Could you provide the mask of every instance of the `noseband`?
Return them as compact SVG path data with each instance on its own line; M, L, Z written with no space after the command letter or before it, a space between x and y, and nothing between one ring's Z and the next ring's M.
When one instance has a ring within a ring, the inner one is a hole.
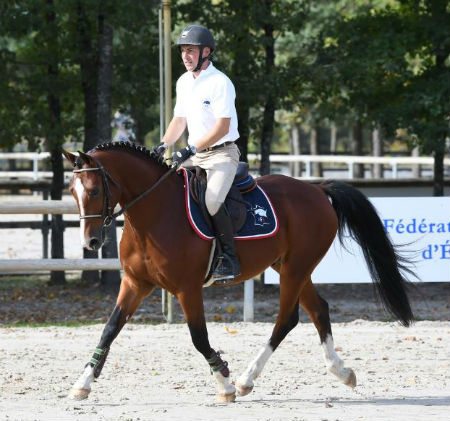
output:
M154 189L166 178L175 171L176 171L177 167L173 167L162 176L151 186L138 196L118 211L113 214L113 209L110 204L110 192L108 180L109 178L117 187L121 187L104 168L98 159L91 157L97 163L97 167L88 168L84 168L73 170L73 173L80 173L90 171L100 171L102 177L103 189L103 205L102 214L80 215L78 219L102 218L102 231L111 224L114 219L121 215L132 206L148 194Z
M104 168L99 161L95 159L98 166L91 168L85 168L73 170L73 173L79 173L91 171L100 171L102 177L103 191L103 203L102 214L80 215L78 219L103 218L102 226L102 230L110 225L112 220L120 214L115 215L112 208L110 204L110 191L109 187L108 178L118 187L120 186L111 176Z

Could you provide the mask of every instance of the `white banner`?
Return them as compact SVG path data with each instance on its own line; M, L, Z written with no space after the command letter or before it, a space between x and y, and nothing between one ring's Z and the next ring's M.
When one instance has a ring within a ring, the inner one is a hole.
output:
M400 253L416 262L411 268L421 282L450 282L450 197L403 197L391 198L369 198L377 210L386 230L394 244L398 246ZM347 237L345 244L350 253L340 246L339 240L335 239L327 254L312 274L313 283L355 283L372 282L360 247L352 240ZM279 284L279 274L270 268L265 271L265 284ZM417 281L414 277L409 277L409 281Z

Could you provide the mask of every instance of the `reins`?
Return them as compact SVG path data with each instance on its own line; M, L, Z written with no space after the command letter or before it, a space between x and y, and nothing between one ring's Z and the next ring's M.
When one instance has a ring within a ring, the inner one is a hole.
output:
M111 217L113 219L123 214L123 213L137 202L150 193L171 174L176 171L177 167L172 167L151 186L137 197L130 202L117 212L112 214Z
M114 213L110 205L110 194L109 185L107 179L108 178L117 186L121 187L104 168L97 158L91 157L95 160L97 167L73 170L73 173L79 173L89 171L101 171L104 190L104 204L102 214L80 215L78 219L97 218L103 218L102 226L102 230L110 225L113 220L127 211L132 206L151 192L157 187L170 175L177 170L177 166L173 166L151 186L130 202L118 211Z

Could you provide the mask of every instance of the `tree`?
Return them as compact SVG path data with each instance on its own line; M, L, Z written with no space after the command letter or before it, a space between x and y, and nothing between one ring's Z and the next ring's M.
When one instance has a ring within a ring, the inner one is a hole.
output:
M443 195L443 161L446 139L449 135L449 118L448 99L450 95L449 72L450 37L446 28L450 15L447 1L441 0L402 0L377 9L369 8L356 16L337 19L334 25L322 34L322 54L317 64L322 68L326 67L330 76L328 86L334 90L330 96L340 96L341 106L355 108L365 120L374 124L379 123L387 133L393 134L400 128L407 129L424 153L434 154L434 195Z

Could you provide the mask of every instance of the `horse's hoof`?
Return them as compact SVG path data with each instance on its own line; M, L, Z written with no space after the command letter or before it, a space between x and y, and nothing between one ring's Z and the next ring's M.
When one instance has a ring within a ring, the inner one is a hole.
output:
M245 386L237 384L236 387L237 391L239 396L245 396L252 392L253 388L253 386Z
M89 397L90 390L86 389L72 389L69 393L69 398L75 400L82 400L87 399L88 395Z
M218 394L217 396L218 402L223 403L225 403L234 402L236 398L236 394L234 393L230 394Z
M350 373L346 380L344 382L345 385L351 387L351 388L355 388L357 384L356 376L352 369L351 371L350 369Z

